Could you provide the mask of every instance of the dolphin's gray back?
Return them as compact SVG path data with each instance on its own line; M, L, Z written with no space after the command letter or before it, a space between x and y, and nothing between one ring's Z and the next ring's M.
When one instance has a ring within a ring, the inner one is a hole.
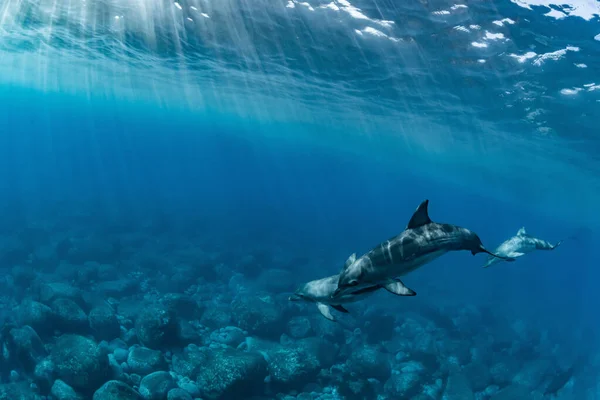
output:
M535 249L540 250L551 250L555 248L556 246L549 242L544 240L532 237L531 238L535 245Z
M532 236L528 235L518 235L511 238L498 247L501 254L506 253L506 249L523 253L528 253L535 250L550 250L554 248L554 245L544 240L536 238Z
M382 243L364 255L369 258L373 266L395 265L407 263L417 258L431 256L441 252L442 254L448 251L466 249L465 242L473 234L464 228L448 224L443 224L432 223L413 229L408 229L396 236Z

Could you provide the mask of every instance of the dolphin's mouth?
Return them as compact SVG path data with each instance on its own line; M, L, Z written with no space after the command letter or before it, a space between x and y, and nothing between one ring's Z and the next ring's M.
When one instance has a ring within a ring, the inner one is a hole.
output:
M338 289L337 287L331 296L331 298L334 298L339 297L340 293L341 294L342 289L338 287Z

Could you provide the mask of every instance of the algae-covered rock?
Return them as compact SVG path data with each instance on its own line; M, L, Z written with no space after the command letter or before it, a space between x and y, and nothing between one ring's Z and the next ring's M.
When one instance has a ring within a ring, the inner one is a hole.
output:
M245 340L245 334L240 328L229 326L222 328L218 329L212 332L210 336L210 340L214 342L224 344L235 348L241 343Z
M51 308L44 304L35 301L27 300L19 306L17 314L20 325L29 325L42 337L50 337L54 332L55 326L54 324L56 317Z
M52 301L51 306L56 316L55 322L56 320L55 328L64 333L83 333L89 330L88 321L87 316L80 306L72 300L68 298L58 298Z
M230 325L232 320L231 313L229 309L225 307L210 306L206 308L200 320L202 324L210 328L215 329Z
M156 303L145 308L141 313L136 320L135 325L137 336L140 342L145 346L152 349L160 349L177 344L179 339L179 325L173 310L162 304Z
M377 346L366 345L354 350L351 354L347 362L348 367L357 374L365 378L373 378L378 380L384 382L391 376L390 357L388 354L381 352Z
M259 353L251 352L246 352L230 349L215 350L201 349L206 355L206 363L199 369L197 377L197 383L202 393L202 398L214 400L219 399L227 399L234 398L236 394L243 393L248 397L261 391L264 384L264 380L268 374L266 361Z
M0 399L5 400L38 400L38 397L27 382L17 382L19 383L0 384Z
M178 388L174 388L169 391L167 396L167 400L193 400L193 397L186 391L182 389Z
M83 295L81 290L66 283L60 282L55 282L51 283L45 283L40 286L40 301L45 304L50 305L55 299L64 298L69 299L77 303L80 307L85 308L86 304L83 298Z
M19 366L28 372L33 372L37 363L41 361L46 355L46 350L41 339L33 328L29 326L25 326L21 328L14 328L9 331L8 340L9 349L12 354L13 361L17 362Z
M138 346L131 349L127 358L127 363L131 372L141 375L146 375L156 371L162 370L167 368L166 360L161 352L143 347Z
M54 383L51 389L51 395L58 400L83 400L83 397L77 394L74 389L63 381L58 379Z
M448 399L475 400L475 396L467 378L466 378L464 374L457 372L449 376L444 394L444 397Z
M143 400L140 394L132 388L126 384L122 382L113 380L107 382L95 392L93 396L93 400Z
M159 371L146 375L141 381L139 391L142 397L146 400L162 400L166 398L170 390L176 388L175 382L169 373L164 371Z
M120 326L116 316L112 308L107 305L102 305L92 309L89 314L88 320L90 328L94 333L95 337L100 340L109 340L117 338L120 336Z
M463 372L469 381L471 386L475 392L482 391L490 385L492 381L492 378L488 367L480 362L471 363L464 367Z
M311 323L309 319L305 317L293 317L287 324L289 335L294 338L304 338L310 335L312 331Z
M412 399L420 392L423 379L419 373L415 372L408 372L406 373L397 373L392 375L385 384L385 392L395 399Z
M76 389L86 392L92 392L108 379L110 371L108 359L106 350L97 345L93 340L77 335L67 334L58 338L51 352L51 360L55 367L57 376L66 383Z
M282 309L279 304L275 303L271 297L267 296L240 296L232 302L233 316L239 327L251 333L260 337L271 338L275 338L279 336L281 332L285 330L285 323Z

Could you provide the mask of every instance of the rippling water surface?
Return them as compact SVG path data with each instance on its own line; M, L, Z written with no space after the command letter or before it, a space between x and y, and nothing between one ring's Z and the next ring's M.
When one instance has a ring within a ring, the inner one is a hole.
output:
M534 203L538 209L581 221L595 218L596 201L600 200L600 148L596 127L599 115L600 3L592 0L573 1L569 4L554 4L550 0L512 1L326 1L202 0L174 1L6 0L0 6L0 78L4 88L26 87L98 98L143 99L164 105L218 115L259 120L311 124L322 127L304 130L308 138L364 151L364 135L368 138L373 156L406 161L426 174L465 184L465 175L472 186L484 185L498 197Z

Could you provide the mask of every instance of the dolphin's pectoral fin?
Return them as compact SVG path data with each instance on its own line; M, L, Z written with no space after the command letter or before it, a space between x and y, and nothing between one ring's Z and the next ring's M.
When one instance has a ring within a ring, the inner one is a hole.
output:
M419 227L425 225L432 223L432 222L428 215L428 200L424 200L418 207L412 216L407 225L406 229L414 229Z
M317 307L320 313L327 319L335 322L336 320L333 316L330 311L330 308L326 305L322 303L317 303Z
M345 313L349 313L349 311L342 306L340 305L331 305L331 307L340 312Z
M415 296L416 292L413 290L407 287L399 279L382 286L386 289L386 290L393 294L401 296Z
M522 256L526 254L525 253L519 252L514 251L507 254L507 257L512 258L517 258Z

